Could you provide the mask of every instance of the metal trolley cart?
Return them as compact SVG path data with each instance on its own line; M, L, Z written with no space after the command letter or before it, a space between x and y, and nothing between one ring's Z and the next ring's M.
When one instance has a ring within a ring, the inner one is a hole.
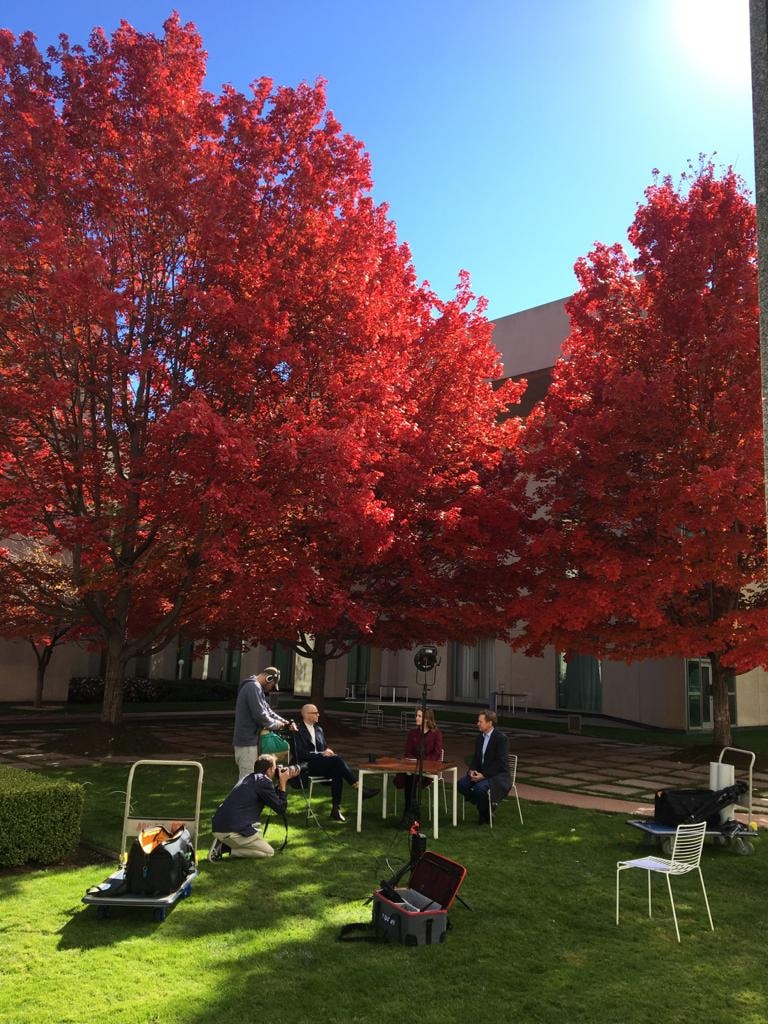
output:
M99 916L108 917L110 908L118 906L139 907L153 909L155 920L163 921L168 911L181 899L190 895L193 883L199 872L194 862L182 884L174 891L166 895L140 895L125 891L125 875L128 849L141 829L148 821L172 830L172 819L164 816L154 817L144 813L140 818L132 813L132 793L137 769L146 766L178 767L195 769L195 789L194 822L183 822L190 834L196 861L198 848L199 826L203 775L203 766L199 762L182 760L138 760L131 766L126 792L120 853L120 867L107 878L101 885L92 887L82 898L83 903L96 906Z
M748 777L746 807L739 803L739 807L746 811L748 816L747 824L733 821L722 823L720 827L708 827L705 834L717 845L726 846L739 855L751 855L754 851L754 840L758 835L756 823L753 818L753 769L755 761L755 752L733 747L724 747L721 751L716 765L726 765L732 763L723 759L725 754L745 755L748 761L747 768ZM661 845L663 853L667 856L671 855L675 826L662 824L650 819L628 820L628 824L644 832L648 842Z

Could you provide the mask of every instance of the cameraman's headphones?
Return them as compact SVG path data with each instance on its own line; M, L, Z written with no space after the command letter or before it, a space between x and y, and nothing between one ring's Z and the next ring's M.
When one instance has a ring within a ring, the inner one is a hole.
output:
M278 685L279 683L281 674L279 669L273 668L266 670L264 674L266 683Z

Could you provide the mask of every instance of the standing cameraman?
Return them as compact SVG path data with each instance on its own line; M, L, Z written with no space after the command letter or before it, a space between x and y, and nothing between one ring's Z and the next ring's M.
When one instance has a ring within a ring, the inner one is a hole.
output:
M235 711L235 719L233 741L234 757L239 769L239 781L252 772L254 763L259 754L259 736L263 730L279 730L289 726L289 722L276 714L269 705L266 695L279 688L280 670L272 666L268 666L257 675L248 677L242 681L238 690Z
M285 767L278 770L274 755L265 754L258 757L253 765L253 771L238 782L217 809L212 818L213 843L207 858L213 862L221 860L223 854L229 852L233 858L264 858L273 856L275 851L261 836L259 817L266 806L284 815L287 806L286 785L289 779L298 775L300 770L297 766Z

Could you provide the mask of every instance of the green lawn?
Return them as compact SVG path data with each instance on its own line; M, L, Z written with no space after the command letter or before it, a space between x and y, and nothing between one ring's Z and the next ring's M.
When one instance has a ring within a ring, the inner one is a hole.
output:
M682 945L677 945L662 881L657 879L657 917L645 917L645 878L638 871L623 878L624 916L620 929L613 924L615 861L640 851L639 835L616 816L524 802L525 826L518 823L511 804L501 808L492 832L468 821L455 830L447 826L428 847L464 863L469 871L462 893L474 909L456 905L450 915L453 927L443 945L421 949L336 942L340 925L369 918L371 908L363 902L380 879L390 874L406 854L405 835L375 817L376 809L367 803L364 831L357 836L352 821L325 831L305 824L294 794L289 846L271 862L204 862L192 895L159 924L146 911L124 910L105 921L79 902L86 888L109 873L106 865L0 874L2 953L0 960L0 1023L15 1024L196 1024L267 1019L278 1024L417 1021L426 1024L470 1023L479 1017L536 1024L647 1024L648 1020L756 1024L768 1021L768 998L763 947L765 856L759 842L752 858L707 846L703 865L717 931L705 931L706 915L693 878L676 881ZM84 834L102 845L116 845L128 768L110 766L61 773L88 783ZM207 759L204 819L233 782L230 758ZM151 779L135 803L161 796L164 808L183 811L180 786L166 772ZM282 828L272 825L269 838L281 838Z

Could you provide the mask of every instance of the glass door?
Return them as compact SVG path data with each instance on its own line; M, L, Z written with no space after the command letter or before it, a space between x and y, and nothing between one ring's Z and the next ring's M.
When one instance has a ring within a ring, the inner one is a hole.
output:
M706 730L712 728L711 666L708 660L696 659L686 659L687 686L688 728L695 730Z
M474 645L464 645L456 642L450 644L450 667L453 697L457 700L469 701L486 707L489 703L491 690L495 688L495 640L482 640Z

